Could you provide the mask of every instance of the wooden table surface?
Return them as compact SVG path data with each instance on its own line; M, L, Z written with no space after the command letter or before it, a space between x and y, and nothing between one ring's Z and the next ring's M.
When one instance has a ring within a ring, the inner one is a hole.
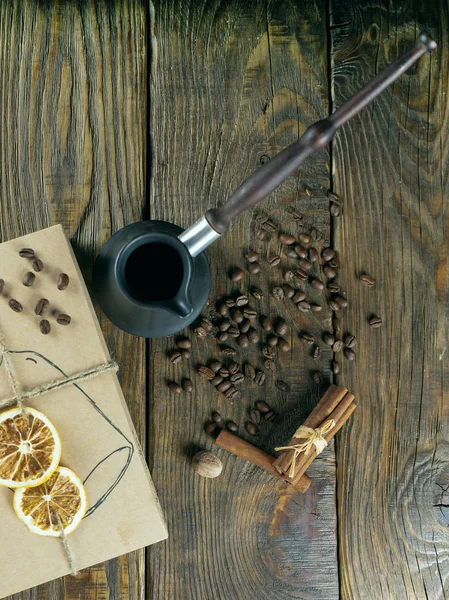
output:
M168 522L170 540L15 596L13 600L142 600L433 599L449 598L449 550L448 255L449 7L447 1L266 0L158 0L153 3L119 0L46 2L3 0L0 6L0 225L2 241L60 222L70 236L89 286L94 258L104 242L122 226L145 218L170 220L185 227L228 196L241 181L282 148L298 139L308 125L330 112L415 39L420 28L428 29L440 45L438 52L424 59L338 134L331 147L316 153L252 214L244 215L209 252L213 281L211 299L237 291L225 273L231 265L244 266L243 252L252 247L266 256L280 251L277 235L255 240L255 220L265 212L281 229L295 234L317 228L319 249L330 240L341 256L340 282L351 304L340 319L342 330L358 335L357 356L353 364L343 359L337 380L354 392L358 406L355 416L309 470L314 482L305 496L289 490L265 473L218 449L225 470L218 480L202 480L188 466L194 451L214 445L202 427L214 408L243 427L251 402L264 397L284 416L278 424L262 426L253 442L267 450L286 437L322 393L309 374L321 367L329 381L330 350L316 363L297 335L303 326L318 335L333 326L329 309L312 317L296 312L291 303L266 296L256 307L263 313L290 319L292 351L276 358L277 373L268 375L264 388L244 386L242 396L231 404L196 376L194 366L218 355L215 338L194 339L191 360L174 366L166 358L174 339L146 341L120 331L98 312L107 343L121 366L121 383ZM266 290L281 278L281 268L270 269L264 260L261 275L245 275L242 292L256 285ZM166 381L192 375L195 393L175 397L167 392ZM327 189L342 195L342 216L330 218ZM377 278L375 288L363 287L358 278L363 270ZM251 348L238 359L260 364L260 351ZM373 313L383 319L383 328L371 329L366 322ZM302 227L287 216L290 206L303 213ZM277 377L289 382L289 392L280 392L273 383Z

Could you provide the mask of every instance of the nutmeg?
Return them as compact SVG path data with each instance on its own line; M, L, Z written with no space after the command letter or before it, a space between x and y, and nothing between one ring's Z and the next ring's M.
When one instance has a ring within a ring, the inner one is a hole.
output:
M216 455L211 452L207 451L201 451L194 455L192 460L193 468L200 476L208 478L216 478L221 474L223 466L221 461Z

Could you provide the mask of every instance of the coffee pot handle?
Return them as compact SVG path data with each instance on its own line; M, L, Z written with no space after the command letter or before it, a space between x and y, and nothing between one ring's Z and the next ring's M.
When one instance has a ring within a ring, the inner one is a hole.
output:
M311 125L297 142L284 149L247 178L235 191L224 205L207 211L204 217L178 236L188 247L194 257L229 229L231 220L246 210L254 206L274 190L311 154L316 150L327 145L341 126L371 103L376 97L414 64L424 54L433 52L438 46L428 33L421 31L416 44L383 69L369 81L367 85L349 99L330 116Z

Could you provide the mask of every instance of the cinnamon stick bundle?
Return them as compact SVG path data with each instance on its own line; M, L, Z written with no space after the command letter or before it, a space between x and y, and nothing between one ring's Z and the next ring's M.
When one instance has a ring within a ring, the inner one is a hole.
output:
M319 453L335 435L347 420L355 409L354 396L343 386L331 385L318 404L295 435L279 457L274 461L273 465L280 473L284 474L292 484L301 479L307 469ZM302 433L304 437L297 436L298 432ZM305 432L304 427L310 429ZM318 443L314 442L314 438L318 440Z

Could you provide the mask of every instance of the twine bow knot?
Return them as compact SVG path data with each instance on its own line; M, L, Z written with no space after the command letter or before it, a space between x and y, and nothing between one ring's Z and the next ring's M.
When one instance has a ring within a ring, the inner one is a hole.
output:
M315 446L318 456L324 449L328 443L324 437L336 424L333 419L329 419L320 427L314 429L303 425L298 428L294 435L295 438L301 438L307 440L299 444L295 444L288 446L274 448L277 451L288 450L292 450L294 451L288 475L291 479L294 477L297 459L302 452L307 456L313 446Z

